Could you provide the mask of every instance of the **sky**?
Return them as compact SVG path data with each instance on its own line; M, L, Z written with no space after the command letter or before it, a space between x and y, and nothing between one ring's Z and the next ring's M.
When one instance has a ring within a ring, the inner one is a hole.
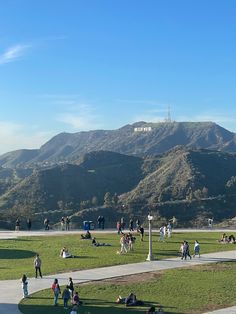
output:
M170 107L172 121L213 121L232 132L236 132L236 0L230 0L49 0L6 0L0 2L0 154L22 148L38 148L56 134L63 132L75 132L99 129L115 129L139 121L154 122L163 121L167 116L168 107Z

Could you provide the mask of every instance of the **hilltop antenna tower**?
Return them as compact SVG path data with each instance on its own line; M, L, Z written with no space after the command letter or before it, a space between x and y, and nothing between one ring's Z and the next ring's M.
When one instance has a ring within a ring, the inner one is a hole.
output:
M168 105L167 119L166 121L170 123L171 123L171 115L170 106Z

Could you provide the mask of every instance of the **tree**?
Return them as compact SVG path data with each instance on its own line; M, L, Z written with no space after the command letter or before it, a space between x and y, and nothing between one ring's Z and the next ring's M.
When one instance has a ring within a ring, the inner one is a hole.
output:
M227 192L231 193L235 193L236 191L236 176L233 176L229 179L231 180L228 180L226 184L226 188Z
M108 192L104 195L104 204L107 208L108 207L112 205L112 199L111 194L112 193Z
M116 206L118 203L119 198L118 197L117 193L115 193L112 198L112 203Z
M98 204L98 198L95 196L94 195L91 201L92 206L96 207Z

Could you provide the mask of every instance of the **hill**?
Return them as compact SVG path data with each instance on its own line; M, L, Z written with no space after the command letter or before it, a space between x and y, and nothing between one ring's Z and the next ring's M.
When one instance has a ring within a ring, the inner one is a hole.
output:
M89 153L77 160L75 164L65 164L35 171L27 177L22 179L4 193L0 198L0 209L5 212L15 208L14 216L24 210L31 213L45 213L52 216L65 215L66 211L79 213L86 208L86 215L99 214L98 210L94 208L103 206L105 193L109 192L112 200L107 203L107 208L117 216L117 212L123 210L125 215L140 216L145 216L151 209L154 214L167 218L174 214L181 222L197 219L196 217L214 215L215 218L221 219L235 216L236 174L236 154L216 151L187 149L179 146L166 153L155 156L148 156L143 158L118 154L118 153L102 151ZM119 194L119 200L113 201L112 197ZM100 211L104 213L104 208Z
M178 145L183 145L189 148L201 148L231 152L236 152L236 135L214 123L210 122L177 122L155 123L138 122L131 125L127 125L117 130L102 130L73 133L74 134L64 133L58 134L46 143L38 150L20 150L8 153L0 156L0 166L9 167L40 167L45 166L47 167L56 163L74 163L85 154L94 151L98 151L102 150L115 152L123 154L143 157L149 155L154 155L166 152Z
M109 192L114 195L116 193L121 194L135 187L143 176L141 167L142 161L140 158L122 155L110 152L105 152L101 151L87 154L79 160L77 165L69 164L58 165L53 167L36 171L31 175L22 180L0 197L0 209L5 209L14 207L30 209L33 212L37 212L67 208L76 209L80 208L81 202L91 201L93 197L97 197L97 202L103 203L105 193Z

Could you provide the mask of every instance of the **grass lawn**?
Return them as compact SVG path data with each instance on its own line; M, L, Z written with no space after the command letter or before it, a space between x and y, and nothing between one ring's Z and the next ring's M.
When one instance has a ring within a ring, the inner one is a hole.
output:
M84 303L79 308L79 314L112 314L131 313L136 314L144 313L150 305L162 306L165 313L200 313L230 306L236 305L236 301L235 297L236 291L236 285L235 281L236 275L236 262L228 262L226 263L221 263L198 266L188 268L172 270L132 276L105 281L80 285L77 289L81 298ZM49 289L34 294L31 298L23 300L19 305L20 309L24 314L69 313L69 310L64 310L62 304L62 298L58 307L53 306L53 298L52 293ZM145 305L141 307L127 308L123 305L115 305L115 301L118 295L127 296L130 292L134 292L138 298L144 301Z
M28 277L34 276L34 270L33 261L36 253L39 253L42 260L42 271L44 275L49 274L54 274L60 272L77 270L128 263L145 261L148 253L148 236L145 237L144 242L141 242L138 235L136 241L134 251L123 255L116 254L120 247L119 242L119 236L116 234L94 234L99 242L104 242L113 245L109 247L92 247L90 240L80 240L80 234L76 235L49 236L33 237L23 237L16 239L0 240L0 279L14 279L21 278L22 274L26 273ZM236 246L231 244L223 245L217 242L221 235L220 233L209 232L207 233L188 233L184 234L178 233L174 234L172 238L163 243L157 241L157 234L153 238L153 252L156 259L162 259L168 257L173 257L177 256L181 241L185 239L189 241L192 249L195 238L200 242L201 248L201 253L213 252L227 250L233 250ZM63 246L66 246L72 254L78 256L78 258L66 259L59 258L59 252Z

